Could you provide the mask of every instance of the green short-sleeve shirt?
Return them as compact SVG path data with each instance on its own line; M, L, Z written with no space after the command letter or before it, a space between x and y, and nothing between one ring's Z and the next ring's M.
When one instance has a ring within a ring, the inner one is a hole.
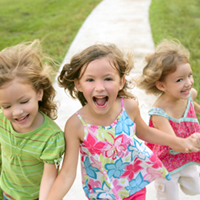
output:
M18 133L14 131L11 124L9 120L7 120L3 114L4 113L0 113L0 137L2 160L2 167L0 185L2 190L14 198L18 200L31 200L39 197L40 184L42 177L43 173L44 163L54 163L57 165L60 161L65 149L65 145L64 134L54 121L41 112L44 117L44 123L39 127L35 130L27 133Z

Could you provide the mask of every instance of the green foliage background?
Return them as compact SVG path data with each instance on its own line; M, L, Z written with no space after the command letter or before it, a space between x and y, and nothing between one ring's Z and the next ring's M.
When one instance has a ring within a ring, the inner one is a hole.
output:
M32 1L22 0L0 0L0 36L1 40L0 45L0 50L8 46L12 46L25 41L31 41L37 38L38 39L42 40L44 52L57 61L61 62L63 59L67 51L77 32L84 21L93 9L101 0L36 0Z

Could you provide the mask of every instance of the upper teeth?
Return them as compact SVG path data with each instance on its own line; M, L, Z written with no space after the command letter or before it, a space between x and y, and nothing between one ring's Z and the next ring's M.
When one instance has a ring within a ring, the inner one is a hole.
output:
M24 119L25 119L26 115L25 117L22 117L18 119L20 121Z

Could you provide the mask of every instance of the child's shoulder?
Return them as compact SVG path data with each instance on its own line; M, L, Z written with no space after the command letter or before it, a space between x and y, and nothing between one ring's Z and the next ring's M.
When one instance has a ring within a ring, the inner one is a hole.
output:
M49 130L52 129L50 130L55 130L56 131L61 130L61 129L54 120L49 117L41 111L40 112L43 116L44 117L44 121L41 127L42 129L44 127Z
M131 98L124 98L124 105L125 109L135 109L133 108L138 107L138 102L135 100Z
M82 122L81 124L81 121L78 116L78 112L75 113L71 116L69 118L66 122L66 126L67 125L73 128L74 126L77 127L81 126Z
M79 112L75 113L70 117L69 118L66 122L65 127L65 134L75 135L73 136L77 137L76 136L82 141L83 141L84 135L84 129L83 124L77 114Z
M125 98L124 101L124 107L126 111L129 116L134 122L135 117L139 114L140 111L139 110L138 102L136 100L129 98Z

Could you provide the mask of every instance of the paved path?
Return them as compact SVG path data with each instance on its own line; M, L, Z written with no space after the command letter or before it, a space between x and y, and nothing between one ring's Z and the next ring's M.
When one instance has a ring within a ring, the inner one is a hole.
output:
M114 43L123 50L129 50L134 53L135 67L130 77L140 74L144 65L143 61L146 54L154 50L154 45L149 24L148 12L151 0L103 0L91 13L85 21L80 29L69 50L63 62L63 64L68 62L73 55L87 47L97 42L109 42ZM60 102L60 104L57 122L59 126L63 129L66 121L71 115L81 107L80 102L73 100L64 93L64 91L55 84L55 87L57 91L57 98ZM142 116L146 123L148 123L148 111L155 99L153 96L148 96L142 91L136 88L133 91L138 98ZM81 184L81 179L80 166L78 166L77 173L77 177L69 193L65 196L64 200L87 200L83 192ZM154 185L150 184L147 188L147 195L146 200L155 200L155 194ZM185 199L195 200L200 199L200 197L186 197L181 192L181 200L187 200Z

